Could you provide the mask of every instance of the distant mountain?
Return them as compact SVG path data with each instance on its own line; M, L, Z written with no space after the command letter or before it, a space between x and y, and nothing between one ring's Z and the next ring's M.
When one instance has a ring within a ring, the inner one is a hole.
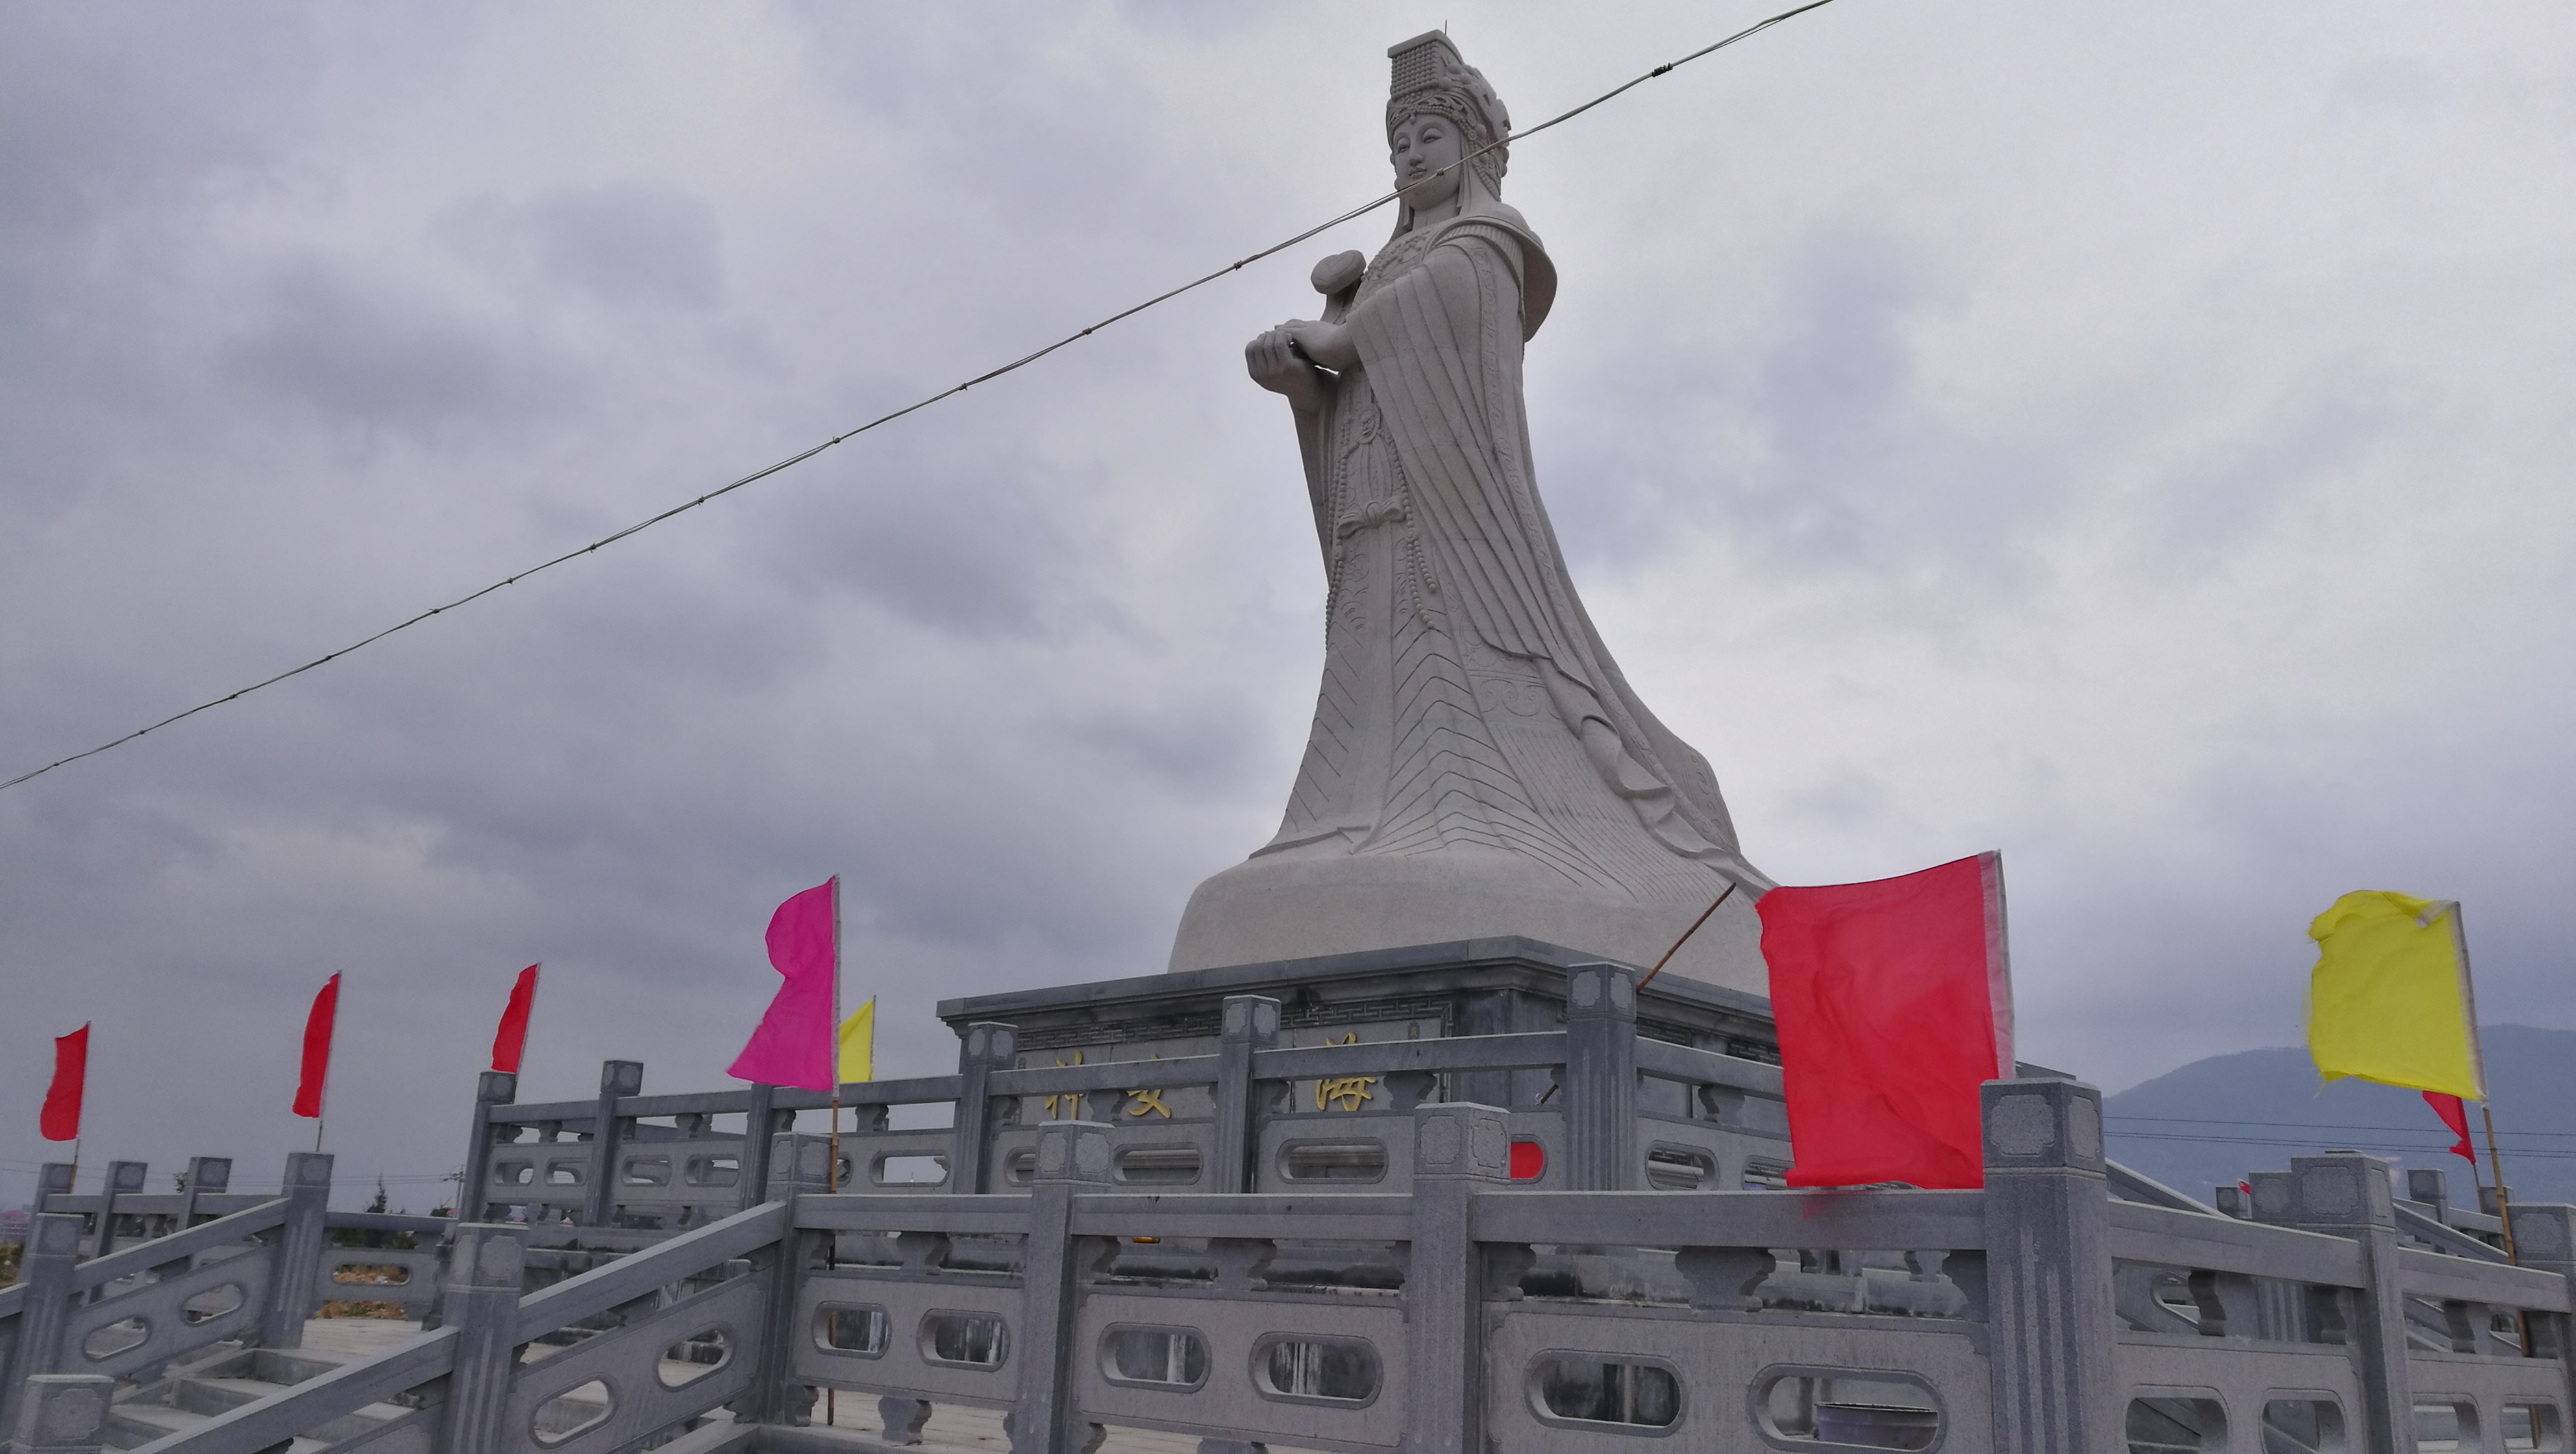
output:
M2216 1185L2236 1183L2250 1170L2286 1168L2289 1158L2329 1150L2356 1150L2397 1160L2409 1168L2435 1167L2446 1171L2453 1202L2473 1206L2465 1162L2445 1150L2451 1139L2417 1093L2346 1079L2321 1085L2305 1049L2280 1047L2207 1058L2104 1099L2113 1159L2204 1201ZM2507 1184L2519 1201L2576 1202L2576 1032L2497 1024L2480 1032ZM2490 1180L2483 1127L2475 1104L2468 1109L2479 1155L2478 1180Z

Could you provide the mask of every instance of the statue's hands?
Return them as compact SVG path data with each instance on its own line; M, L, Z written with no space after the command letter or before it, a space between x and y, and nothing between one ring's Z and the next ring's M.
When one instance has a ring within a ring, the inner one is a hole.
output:
M1346 325L1329 322L1292 321L1281 326L1305 357L1318 365L1335 369L1346 368L1359 362L1358 351Z
M1325 386L1317 369L1295 346L1290 327L1311 325L1283 325L1259 335L1246 346L1247 371L1256 383L1287 398L1294 408L1304 412L1320 412L1325 402Z

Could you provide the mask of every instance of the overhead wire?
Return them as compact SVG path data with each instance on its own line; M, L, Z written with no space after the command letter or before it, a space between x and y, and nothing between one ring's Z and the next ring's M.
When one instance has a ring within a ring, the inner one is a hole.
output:
M2106 1112L2105 1121L2115 1123L2128 1122L2161 1124L2239 1127L2282 1130L2354 1131L2404 1135L2452 1135L2442 1128L2348 1123L2330 1123L2187 1117L2164 1117ZM2576 1132L2515 1130L2499 1133L2511 1138L2576 1138Z
M1010 361L921 398L626 527L404 619L331 652L102 743L0 782L2 792L71 764L123 746L159 730L313 670L540 573L588 555L802 463L850 440L1037 362L1108 327L1211 283L1398 199L1399 188L1102 319ZM1441 172L1461 167L1492 150L1537 135L1589 111L1642 84L1833 1L1809 0L1645 73L1541 123L1516 131L1467 155Z

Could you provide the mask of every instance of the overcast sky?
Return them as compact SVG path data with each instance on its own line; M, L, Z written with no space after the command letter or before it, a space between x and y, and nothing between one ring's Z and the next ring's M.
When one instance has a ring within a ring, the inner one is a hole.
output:
M2576 1026L2568 983L2576 439L2576 31L2553 5L1836 3L1519 147L1504 191L1552 247L1564 291L1528 362L1538 473L1586 598L1641 696L1714 763L1753 861L1785 883L1866 880L1997 847L2006 860L2024 1054L2115 1089L2206 1054L2297 1041L2308 918L2346 888L2465 900L2485 1019ZM1769 5L81 4L8 0L0 38L0 778L232 689L685 498L1364 200L1383 187L1384 48L1443 21L1525 124L1760 17ZM936 998L1159 970L1188 890L1272 833L1304 738L1321 651L1321 578L1285 407L1242 377L1242 341L1314 306L1312 261L1384 239L1383 212L685 518L303 678L0 796L0 1202L25 1196L51 1036L95 1021L87 1161L232 1153L249 1185L311 1131L286 1115L303 1007L329 972L347 973L330 1139L344 1175L424 1209L461 1153L469 1092L514 970L546 962L525 1096L590 1095L603 1057L643 1059L649 1090L712 1088L774 985L759 933L786 893L845 874L852 989L879 993L888 1074L953 1066Z

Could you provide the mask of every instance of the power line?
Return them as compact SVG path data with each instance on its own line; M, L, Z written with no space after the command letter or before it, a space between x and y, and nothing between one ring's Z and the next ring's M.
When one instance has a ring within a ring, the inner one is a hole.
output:
M2425 1127L2186 1117L2164 1117L2116 1114L2107 1114L2105 1122L2133 1122L2175 1125L2206 1125L2284 1130L2353 1131L2406 1135L2450 1134L2437 1127ZM2501 1137L2576 1139L2576 1132L2514 1130L2499 1132Z
M70 764L123 746L158 730L302 674L545 571L587 555L809 460L844 442L1025 367L1110 326L1194 290L1396 200L1401 192L1392 191L1196 278L1126 308L1004 364L901 407L648 518L445 603L430 608L308 662L197 705L103 743L0 782L0 790L10 789ZM1673 61L1664 63L1570 110L1498 140L1442 170L1452 170L1496 148L1541 133L1609 101L1635 87L1832 1L1810 0Z
M2203 1137L2148 1135L2120 1139L2185 1142L2191 1144L2263 1147L2315 1154L2321 1151L2340 1150L2411 1157L2433 1157L2455 1154L2452 1144L2396 1145L2367 1142L2351 1142L2336 1146L2325 1146L2313 1141L2270 1140L2258 1138ZM2561 1150L2522 1150L2517 1152L2517 1160L2546 1162L2565 1161L2576 1162L2576 1152Z

